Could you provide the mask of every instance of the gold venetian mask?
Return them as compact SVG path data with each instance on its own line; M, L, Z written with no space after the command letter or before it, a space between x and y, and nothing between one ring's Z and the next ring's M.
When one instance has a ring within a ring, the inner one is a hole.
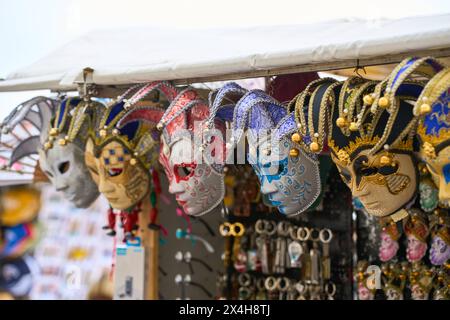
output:
M434 76L425 87L415 106L415 111L421 115L417 132L421 143L420 156L425 163L439 192L439 201L442 206L450 207L450 69L446 68Z
M413 139L409 132L414 125L412 107L408 102L408 96L396 96L394 100L395 109L390 114L384 107L373 110L369 107L373 101L372 93L381 83L377 84L359 79L349 78L343 85L339 94L339 102L333 108L331 115L331 126L328 142L331 152L333 161L337 166L343 180L351 190L353 196L359 199L369 214L380 217L388 216L397 212L413 200L418 186L418 173L413 153L414 149ZM418 92L422 87L415 84L409 84L408 92Z
M389 153L390 163L385 160L387 156L383 153L373 155L369 155L369 149L362 151L351 161L346 165L333 156L332 157L337 166L343 180L351 190L353 196L358 197L368 212L369 213L376 216L384 216L400 209L413 198L417 185L417 179L415 165L411 155L404 153Z
M88 168L94 181L98 184L99 190L107 199L113 209L124 210L132 207L145 197L149 190L150 180L148 173L138 164L133 162L129 150L117 141L112 141L103 147L97 156L95 154L93 141L89 138L86 146L85 157L85 161Z

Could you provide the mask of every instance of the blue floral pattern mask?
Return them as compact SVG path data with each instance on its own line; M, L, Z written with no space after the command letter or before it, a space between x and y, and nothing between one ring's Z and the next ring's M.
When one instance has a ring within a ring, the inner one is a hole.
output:
M277 142L273 139L264 139L258 144L249 137L250 150L247 157L259 179L261 186L261 192L270 202L269 204L278 208L281 213L287 215L294 215L302 212L309 208L319 195L321 190L320 185L320 180L318 163L302 151L295 157L289 155L289 151L294 147L292 142L287 136Z

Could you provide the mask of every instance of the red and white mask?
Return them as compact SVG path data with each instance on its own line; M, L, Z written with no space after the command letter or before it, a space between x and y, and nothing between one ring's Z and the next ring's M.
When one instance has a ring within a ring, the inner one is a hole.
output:
M159 161L163 166L169 181L169 192L175 195L179 204L187 214L198 216L211 211L223 200L225 192L223 168L223 157L225 146L223 139L222 130L217 130L221 124L215 125L216 133L212 135L213 139L207 139L210 143L204 144L203 130L205 121L209 115L209 108L192 89L187 89L179 94L168 108L160 123L163 125L163 133L161 137L161 144Z

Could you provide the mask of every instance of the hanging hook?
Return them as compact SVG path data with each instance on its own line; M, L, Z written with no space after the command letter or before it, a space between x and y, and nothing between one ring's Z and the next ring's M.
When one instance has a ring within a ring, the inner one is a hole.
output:
M361 70L363 71L366 76L367 74L367 73L364 66L360 66L359 58L358 60L357 58L356 63L357 61L356 66L353 72L357 74L357 76L363 79L365 78L358 72Z

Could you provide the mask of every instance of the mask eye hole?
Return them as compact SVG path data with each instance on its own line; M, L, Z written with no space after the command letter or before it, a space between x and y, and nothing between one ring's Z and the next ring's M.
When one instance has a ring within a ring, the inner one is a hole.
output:
M185 178L189 176L193 173L193 169L191 166L179 165L177 167L176 165L175 171L180 178Z
M380 167L378 170L379 173L386 176L386 175L390 175L396 173L398 169L398 165L396 164L393 165L385 166Z
M66 173L68 171L70 167L70 163L69 161L65 161L65 162L59 164L58 167L59 172L62 174Z
M123 171L123 169L119 168L110 168L112 169L108 169L108 173L110 177L114 177L120 175Z

